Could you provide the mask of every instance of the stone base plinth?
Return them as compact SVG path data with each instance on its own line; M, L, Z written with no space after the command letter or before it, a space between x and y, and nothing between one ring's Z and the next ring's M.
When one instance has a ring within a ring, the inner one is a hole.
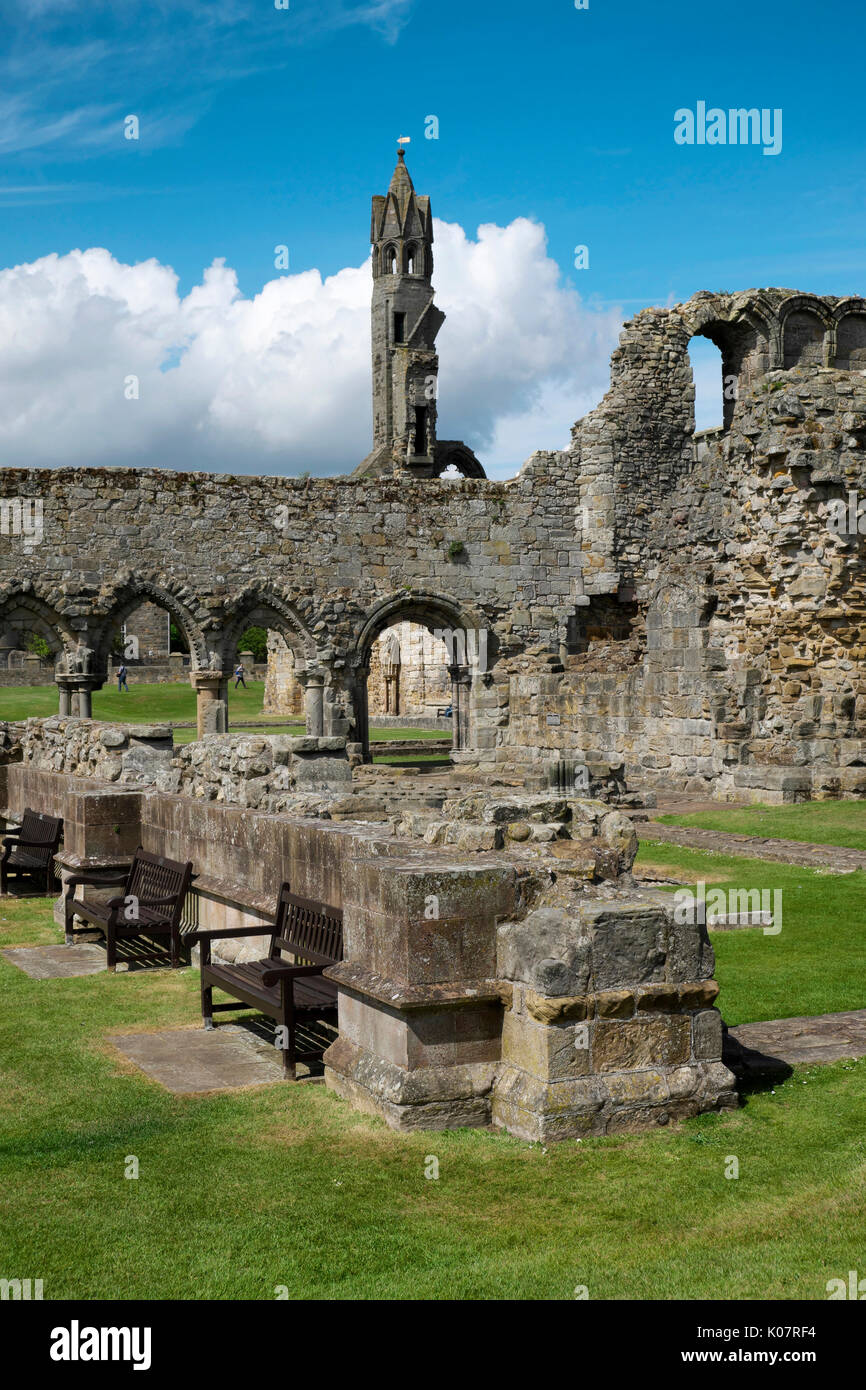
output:
M421 1068L410 1071L376 1056L341 1035L324 1054L326 1086L360 1111L379 1116L392 1128L405 1131L418 1129L431 1130L486 1126L491 1122L491 1096L497 1064L488 1062Z
M539 1078L506 1063L500 1071L491 1098L492 1123L525 1140L546 1142L642 1130L654 1125L689 1118L705 1111L737 1106L734 1075L720 1062L695 1062L672 1068L590 1075L577 1079L551 1081Z

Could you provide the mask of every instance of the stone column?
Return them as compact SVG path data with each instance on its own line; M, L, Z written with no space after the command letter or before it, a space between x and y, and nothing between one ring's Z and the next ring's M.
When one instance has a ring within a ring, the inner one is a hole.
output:
M355 737L361 745L361 758L364 763L371 763L369 727L369 710L368 691L369 665L359 665L355 672L354 706L355 712Z
M101 688L105 680L105 674L97 675L85 675L81 673L56 675L55 680L59 690L59 714L76 718L92 718L92 694L94 690Z
M221 671L190 671L190 682L197 695L197 738L201 739L210 734L225 734L228 730L228 687L229 673Z
M298 678L304 689L304 702L306 726L306 733L310 736L321 737L324 733L324 675L320 670L308 670L298 673Z
M467 746L469 727L469 702L471 682L471 676L468 668L462 665L452 665L448 667L452 685L452 743L454 751L463 749Z
M59 708L58 712L61 717L67 717L71 715L72 711L72 682L69 677L61 676L55 676L55 683L57 684L59 696Z

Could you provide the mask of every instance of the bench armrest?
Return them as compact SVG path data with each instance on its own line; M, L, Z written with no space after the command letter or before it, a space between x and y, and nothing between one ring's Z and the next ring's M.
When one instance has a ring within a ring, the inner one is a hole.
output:
M274 985L284 979L321 974L328 967L323 965L297 966L275 961L273 967L262 973L261 980L263 985L268 986Z
M23 827L20 826L16 828L7 827L4 833L7 838L17 837L21 835Z
M250 936L258 936L273 935L274 924L263 923L257 926L244 928L210 929L197 928L194 933L190 933L188 939L194 940L208 940Z

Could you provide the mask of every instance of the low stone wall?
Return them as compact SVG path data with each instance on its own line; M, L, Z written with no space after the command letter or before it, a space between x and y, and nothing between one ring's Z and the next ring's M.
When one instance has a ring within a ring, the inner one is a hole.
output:
M209 776L225 775L213 796L170 793L149 786L99 782L93 770L123 753L102 743L97 727L86 721L94 739L76 750L88 776L69 776L47 730L23 726L24 739L2 751L42 750L46 767L34 756L5 765L8 810L19 816L25 805L64 816L64 846L57 862L64 880L81 865L109 873L130 859L136 845L193 864L197 876L185 907L187 928L261 925L262 935L219 943L219 953L230 960L260 956L280 883L344 909L344 960L327 971L339 988L339 1036L325 1054L326 1081L338 1094L401 1129L498 1124L524 1138L548 1140L636 1129L735 1103L732 1074L721 1063L721 1021L714 1007L713 955L704 926L676 924L667 908L641 901L627 872L631 851L627 818L603 805L577 823L577 861L555 855L556 845L538 841L534 858L519 839L495 854L476 852L468 864L460 848L399 840L388 825L301 818L216 799L258 780L266 741L230 737L208 741ZM168 773L202 777L188 748ZM322 761L327 749L286 750L293 760ZM528 801L519 807L530 826L532 809ZM69 742L80 736L74 720Z
M174 751L172 731L169 724L127 725L56 716L48 719L30 719L5 729L13 729L20 745L22 761L36 768L94 779L104 783L152 784L159 772L169 767Z
M230 735L210 736L198 742L178 747L168 769L161 772L156 781L160 790L207 801L215 801L268 811L303 810L305 795L347 791L351 790L351 770L346 753L346 738L340 737Z
M306 794L343 793L351 789L351 770L347 759L345 738L288 737L273 735L212 735L200 741L175 747L171 725L124 725L58 716L47 719L30 719L17 724L0 724L0 752L4 740L22 762L33 767L106 783L157 787L162 791L271 811L300 808Z
M54 684L54 668L49 665L42 667L35 663L23 666L7 667L0 667L0 687L13 687L17 688L40 687Z

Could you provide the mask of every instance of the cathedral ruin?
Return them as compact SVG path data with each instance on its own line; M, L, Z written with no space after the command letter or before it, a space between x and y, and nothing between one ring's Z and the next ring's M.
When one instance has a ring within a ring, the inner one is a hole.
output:
M4 535L0 544L0 632L38 631L57 655L58 718L5 730L10 803L38 795L82 830L81 854L105 853L105 824L200 866L200 911L258 913L282 864L302 891L345 905L349 951L340 967L340 1036L327 1055L329 1085L399 1126L498 1122L529 1138L601 1133L731 1103L707 935L672 924L658 904L637 901L629 873L637 842L623 809L659 789L764 803L866 795L866 502L866 301L773 288L699 294L674 307L645 309L623 326L605 399L575 425L567 449L535 452L511 481L490 481L467 445L439 439L436 338L444 317L433 302L433 226L429 200L416 194L401 152L388 193L372 200L373 449L356 469L328 478L224 476L156 469L3 469L3 496L41 502L44 539ZM92 722L92 693L106 682L115 633L144 604L155 605L184 636L198 705L198 741L178 750L163 727L112 731ZM376 798L369 737L371 703L397 714L412 682L416 705L450 708L452 785L427 801L398 786ZM307 730L300 740L231 737L227 688L241 635L254 623L270 631L272 654ZM696 434L689 342L708 337L722 352L723 426ZM97 783L113 809L89 823ZM589 1040L576 1062L571 1032L586 1027Z

